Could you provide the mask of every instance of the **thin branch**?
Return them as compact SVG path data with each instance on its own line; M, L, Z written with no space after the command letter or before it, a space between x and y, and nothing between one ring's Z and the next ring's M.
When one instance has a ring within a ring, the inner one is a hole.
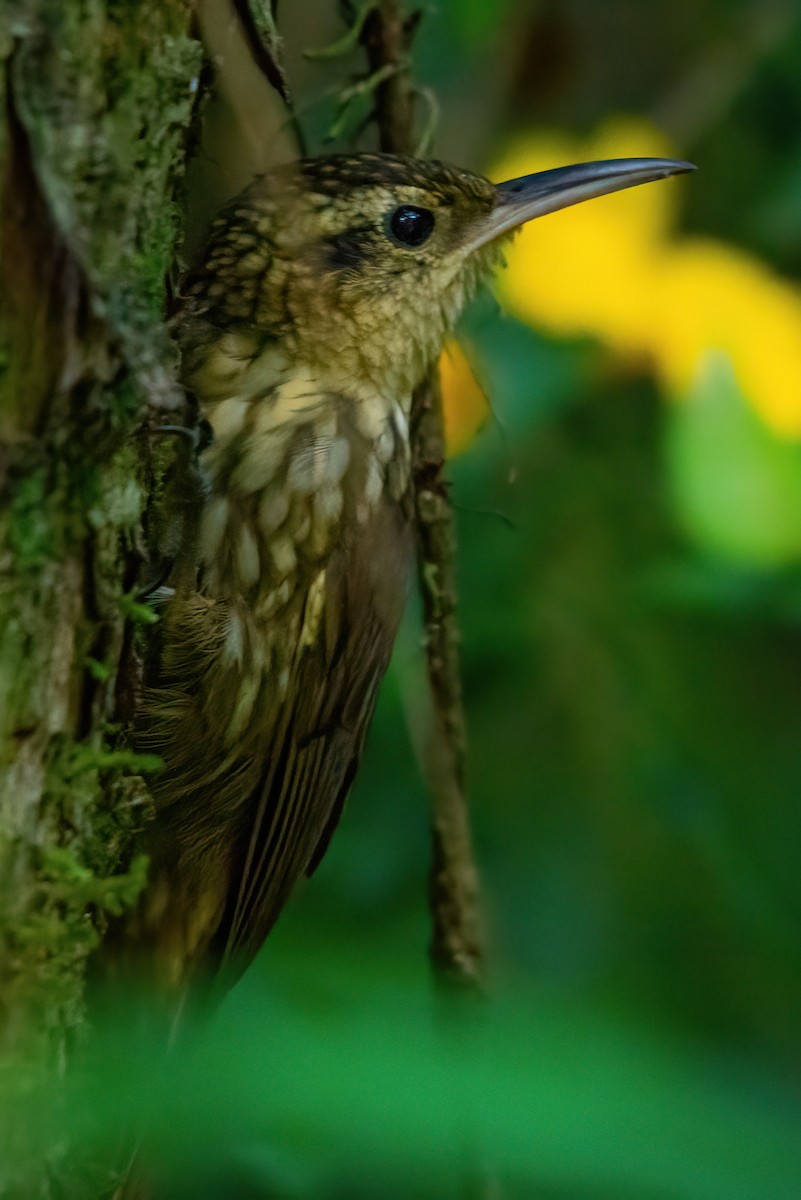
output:
M269 82L279 94L286 105L291 108L290 92L282 55L281 40L276 28L274 12L269 0L232 0L234 9L238 15L247 45L255 63Z
M442 411L436 370L414 393L412 421L419 583L422 597L432 714L425 762L431 795L433 848L429 890L432 921L431 958L439 980L472 991L480 988L484 969L484 949L480 915L478 876L474 860L466 792L466 731L462 697L455 575L455 524L444 475L444 441ZM415 93L409 76L409 51L420 14L406 15L403 0L379 0L364 22L361 38L366 51L371 75L388 67L395 68L375 89L375 111L382 151L414 154L417 141L415 130Z
M380 149L388 153L413 154L415 145L414 95L409 72L409 51L421 14L406 15L403 0L379 0L367 16L362 29L361 40L366 52L371 75L388 66L394 68L393 73L376 89L375 104L375 117L379 134Z
M426 764L432 803L432 861L429 880L429 898L432 917L431 957L436 971L443 981L472 989L482 988L485 956L480 908L479 880L473 853L466 785L467 736L462 694L455 561L455 522L444 474L444 439L439 381L436 373L416 390L413 411L413 448L419 577L425 630L427 668L432 700L432 715Z
M305 139L291 96L283 56L282 40L278 33L276 25L276 4L273 0L231 0L232 7L238 18L246 46L256 66L282 99L287 109L289 123L296 139L300 153L305 154Z

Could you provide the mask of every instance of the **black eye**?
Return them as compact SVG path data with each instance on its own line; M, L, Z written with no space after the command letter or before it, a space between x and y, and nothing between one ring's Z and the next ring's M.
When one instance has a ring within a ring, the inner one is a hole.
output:
M426 241L434 228L435 220L433 213L429 209L408 205L400 205L391 215L389 221L389 228L393 238L401 245L411 247L417 247Z

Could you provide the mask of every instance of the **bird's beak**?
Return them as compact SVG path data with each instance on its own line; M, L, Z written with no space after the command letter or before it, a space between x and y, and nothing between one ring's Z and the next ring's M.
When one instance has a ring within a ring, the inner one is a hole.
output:
M496 186L497 203L487 218L483 219L470 248L475 249L535 218L595 197L696 169L693 163L671 159L644 158L597 161L548 170L504 182Z

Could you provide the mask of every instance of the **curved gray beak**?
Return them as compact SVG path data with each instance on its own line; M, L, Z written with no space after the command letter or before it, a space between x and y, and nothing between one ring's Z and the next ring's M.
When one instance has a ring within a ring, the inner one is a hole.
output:
M592 198L696 169L693 163L671 159L644 158L597 161L548 170L504 182L496 186L497 200L494 209L478 228L471 248L477 248L533 219Z

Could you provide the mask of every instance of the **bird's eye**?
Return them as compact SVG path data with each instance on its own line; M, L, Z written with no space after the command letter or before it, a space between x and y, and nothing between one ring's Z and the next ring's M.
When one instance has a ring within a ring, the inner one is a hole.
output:
M435 222L434 214L429 209L408 205L401 205L393 211L389 219L389 229L393 239L400 245L408 247L418 247L426 241L433 230Z

